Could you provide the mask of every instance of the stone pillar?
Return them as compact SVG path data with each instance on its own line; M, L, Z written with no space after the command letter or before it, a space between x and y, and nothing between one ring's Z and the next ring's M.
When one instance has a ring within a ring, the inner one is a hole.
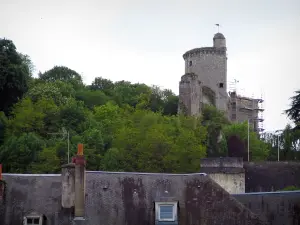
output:
M70 163L62 166L62 207L65 208L71 208L75 206L75 165L74 163Z
M73 160L75 164L75 218L84 218L85 214L85 158L83 154L83 144L78 144L78 150L77 154L73 159Z

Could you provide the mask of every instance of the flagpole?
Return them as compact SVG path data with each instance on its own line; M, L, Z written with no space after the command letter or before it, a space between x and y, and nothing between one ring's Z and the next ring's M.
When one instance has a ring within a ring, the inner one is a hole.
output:
M218 28L218 34L219 32L219 28L220 24L215 24Z

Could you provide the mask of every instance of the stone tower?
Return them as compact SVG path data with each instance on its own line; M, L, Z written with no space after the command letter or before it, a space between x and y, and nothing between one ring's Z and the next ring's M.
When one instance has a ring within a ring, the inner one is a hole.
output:
M207 47L197 48L187 51L183 56L185 63L185 73L181 78L179 86L179 113L183 113L187 115L199 115L204 104L211 104L215 106L219 109L227 113L228 111L227 77L227 63L226 44L226 40L223 34L219 33L214 35L213 42L213 47Z

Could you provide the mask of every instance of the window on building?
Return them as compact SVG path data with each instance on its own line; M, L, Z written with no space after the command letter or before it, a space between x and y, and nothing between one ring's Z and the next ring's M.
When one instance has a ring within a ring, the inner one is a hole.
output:
M156 205L156 219L159 221L173 221L177 220L177 202L157 202Z
M25 225L42 225L42 218L40 217L28 217L27 216Z
M236 114L232 114L232 120L236 120Z
M192 61L189 61L189 66L192 66Z
M219 88L223 88L224 86L224 84L223 83L219 83Z
M39 213L35 212L32 212L30 213L24 217L23 224L24 225L44 225L46 224L46 220L47 220L45 216Z

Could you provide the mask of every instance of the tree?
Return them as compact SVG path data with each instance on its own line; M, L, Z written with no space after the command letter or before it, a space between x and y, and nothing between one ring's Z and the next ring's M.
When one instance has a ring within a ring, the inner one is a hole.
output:
M83 89L76 92L76 99L80 101L83 101L86 106L90 109L92 109L96 106L100 106L105 104L111 99L109 96L105 95L105 93L99 90L95 90Z
M42 80L50 82L59 81L67 82L72 84L74 88L78 89L78 88L82 87L82 78L80 74L79 74L75 71L67 67L63 66L54 66L53 68L43 73L39 73L39 78Z
M257 133L250 130L249 135L249 149L251 156L251 160L254 161L258 161L267 159L269 152L268 144L259 139ZM223 132L228 141L230 137L235 136L239 138L245 145L244 151L245 149L244 155L248 154L247 153L246 151L246 147L248 140L248 127L247 122L243 123L235 123L228 125L224 127Z
M41 83L37 84L30 89L26 95L27 96L34 102L36 102L39 100L44 98L45 99L52 100L58 105L64 104L66 103L66 99L63 96L59 88L53 83Z
M19 136L25 133L33 132L37 133L42 136L46 136L48 132L56 130L58 121L58 107L54 104L53 100L41 99L34 103L30 98L24 98L13 107L12 114L11 118L7 121L6 126L6 136L14 135Z
M212 157L221 156L226 156L227 154L227 148L225 141L222 137L222 135L224 136L223 132L222 131L224 127L225 126L231 123L229 121L225 116L224 113L218 110L213 106L207 105L206 104L202 111L202 113L203 125L207 127L208 136L207 139L207 152L208 156L214 156Z
M123 127L117 130L113 141L112 148L118 149L119 154L122 159L123 170L130 171L167 172L195 172L200 170L199 159L206 155L205 141L206 133L206 129L202 126L200 121L196 118L191 117L168 117L164 116L160 113L156 113L146 110L136 110L128 116L127 123L123 124ZM113 160L110 154L110 162L118 162L120 158Z
M19 99L21 99L24 94L28 89L28 84L30 77L29 59L24 57L19 53L17 51L15 46L11 40L4 39L0 39L0 111L4 111L5 115L9 115L11 108Z
M300 90L296 91L295 90L295 94L292 98L291 96L291 108L285 110L285 112L292 121L296 124L296 128L299 129L300 129Z
M37 160L38 155L45 145L44 141L40 137L33 133L24 133L18 137L13 135L9 137L5 144L1 146L0 151L0 160L3 164L3 169L8 172L14 173L15 172L20 173L24 173L31 172L30 169L32 163Z
M93 90L99 90L106 94L107 95L112 95L112 94L114 87L114 83L110 80L100 77L96 77L94 81L92 83L90 87Z

